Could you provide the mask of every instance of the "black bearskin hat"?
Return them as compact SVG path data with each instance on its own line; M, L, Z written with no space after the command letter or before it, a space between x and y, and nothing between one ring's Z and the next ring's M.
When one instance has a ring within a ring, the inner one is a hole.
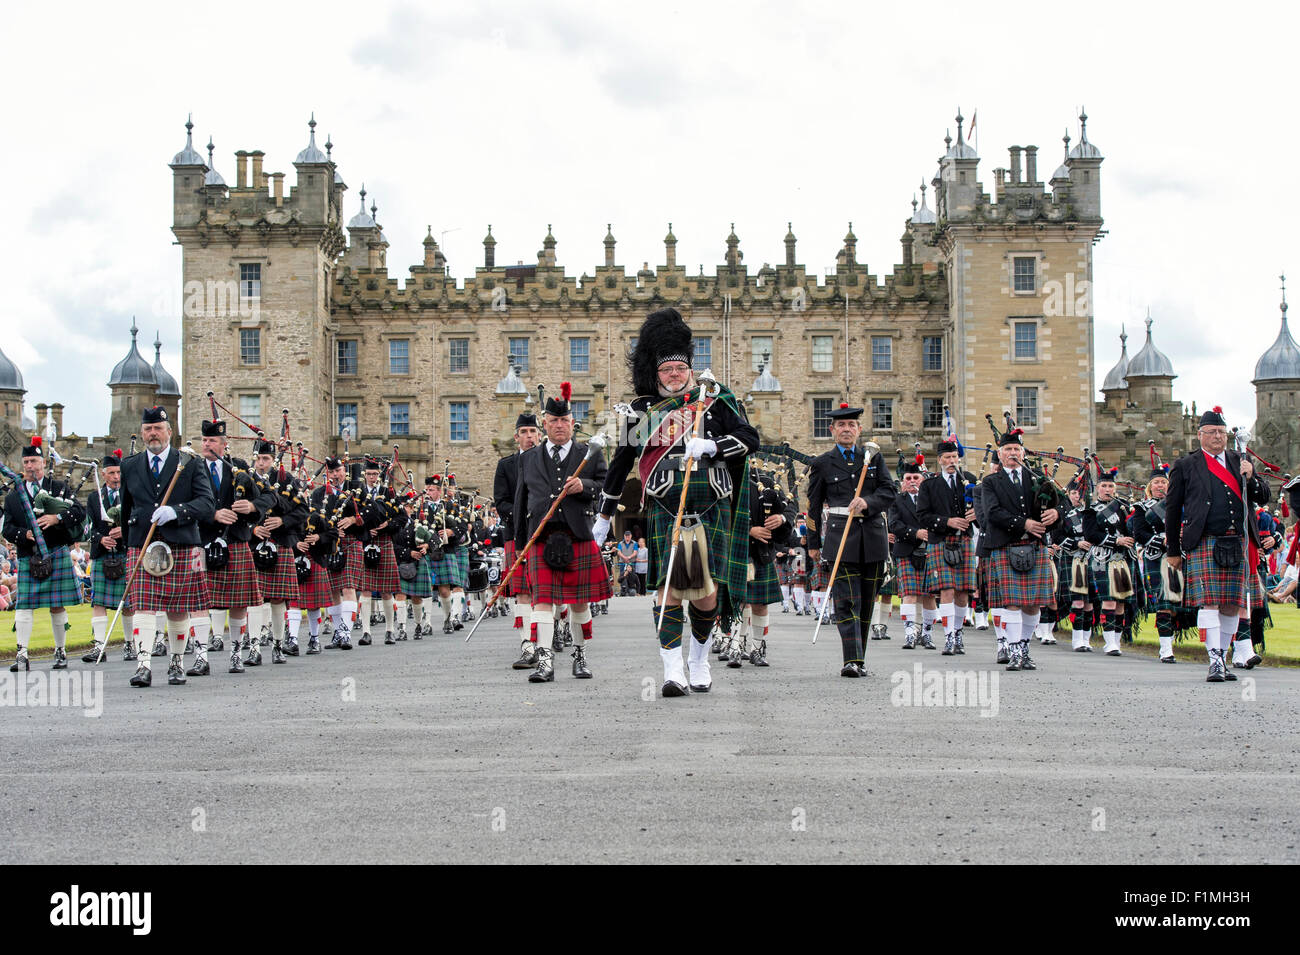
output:
M679 360L690 366L693 352L691 331L676 308L669 307L654 311L647 316L639 331L636 346L627 360L634 388L638 396L655 396L659 395L657 369L666 360Z

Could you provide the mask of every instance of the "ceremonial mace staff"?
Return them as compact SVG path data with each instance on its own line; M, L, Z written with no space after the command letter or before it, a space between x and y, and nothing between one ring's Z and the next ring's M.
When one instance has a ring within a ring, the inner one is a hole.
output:
M849 513L843 530L822 603L823 610L827 605L841 561L844 548L851 529L851 521L857 516ZM855 491L854 498L860 497L866 473L869 468L870 460L873 454L879 452L879 447L876 443L868 441L864 443L865 454ZM811 643L815 644L825 613L818 613L818 618ZM865 535L865 524L862 531Z
M104 641L100 648L99 655L96 660L96 664L102 662L108 643L108 639L118 622L125 603L129 598L132 583L141 565L158 525L156 521L152 521L145 539L139 550L137 559L128 577L122 598L107 629ZM161 500L156 509L166 506L179 477L195 453L188 444L178 449L178 466Z
M568 489L562 489L540 522L537 528L520 551L511 567L502 577L502 582L494 592L491 599L485 605L477 620L465 638L468 643L489 611L495 604L508 584L516 568L521 564L550 519L561 503L568 495ZM587 453L571 477L579 477L588 462L601 455L606 444L604 433L596 432L588 443Z
M681 534L681 526L684 516L690 479L696 459L686 456L683 484L675 519L664 580L664 595L656 627L656 634L660 633L667 606L672 569L676 556ZM714 398L720 393L720 386L713 377L710 370L706 369L701 375L699 381L699 393L697 397L693 427L692 438L698 438L703 416L705 397ZM706 382L712 383L706 394Z

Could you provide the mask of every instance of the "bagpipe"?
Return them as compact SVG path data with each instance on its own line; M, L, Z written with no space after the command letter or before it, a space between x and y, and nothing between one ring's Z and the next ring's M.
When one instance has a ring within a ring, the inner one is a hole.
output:
M1031 477L1029 484L1032 499L1038 503L1041 512L1051 509L1060 510L1066 500L1065 491L1056 480L1057 469L1062 460L1069 460L1061 448L1055 457L1047 453L1034 451L1026 447L1022 465L1029 473ZM995 444L999 444L1004 433L1018 430L1013 417L1009 411L1004 411L1003 415L1006 426L1006 432L1001 432L996 428L991 412L985 415L987 423L995 438ZM1044 459L1054 460L1055 466L1050 474L1042 463ZM1032 462L1031 458L1038 458L1038 467Z

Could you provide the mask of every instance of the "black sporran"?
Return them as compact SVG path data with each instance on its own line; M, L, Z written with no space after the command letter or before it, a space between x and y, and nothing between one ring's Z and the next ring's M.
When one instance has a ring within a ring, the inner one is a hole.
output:
M919 572L924 572L926 564L926 551L923 549L917 549L907 558L915 570Z
M398 574L400 579L407 582L412 582L418 577L418 563L414 561L410 562L398 562Z
M552 532L547 538L543 550L543 559L547 566L556 571L566 571L572 563L574 558L572 538L566 533L561 531Z
M346 552L341 549L335 549L325 556L324 565L328 571L335 573L342 571L346 567L347 561Z
M118 580L126 575L126 559L124 554L113 552L99 558L101 571L106 580Z
M208 571L214 571L219 570L227 566L229 559L229 547L227 541L220 536L204 545L205 559L205 566Z
M35 581L43 581L52 576L54 568L53 558L52 554L42 557L34 553L28 560L28 572Z
M252 556L255 567L260 571L267 572L274 570L278 561L278 546L271 539L262 539L252 548Z
M304 583L309 580L313 571L311 559L306 555L299 554L295 559L295 565L296 575L299 583Z
M363 562L366 567L375 568L380 565L382 557L382 552L378 543L371 542L364 545L363 550Z
M1241 563L1243 546L1241 539L1234 537L1221 537L1215 539L1213 546L1213 560L1218 567L1228 569L1235 568Z
M951 567L962 567L964 563L964 554L963 545L961 539L949 537L944 539L942 556L945 564Z
M1008 557L1011 568L1014 572L1022 575L1031 573L1034 569L1036 561L1036 545L1032 543L1019 543L1008 546Z

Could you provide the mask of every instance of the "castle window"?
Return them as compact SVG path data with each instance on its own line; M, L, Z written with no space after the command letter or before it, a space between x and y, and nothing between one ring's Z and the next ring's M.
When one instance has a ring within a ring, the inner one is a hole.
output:
M943 371L943 344L941 336L924 336L923 341L923 371Z
M832 408L832 398L814 398L812 402L813 406L813 438L831 438L831 433L829 413Z
M242 302L250 303L260 301L261 277L261 263L240 263L240 294Z
M1031 256L1018 256L1013 258L1013 291L1017 293L1032 293L1036 291L1036 259Z
M358 375L358 342L354 340L338 340L336 344L337 358L337 375Z
M575 421L575 425L584 423L588 419L590 412L590 400L573 400L571 403L571 411Z
M240 342L240 363L244 365L261 365L260 340L260 328L241 328L239 332Z
M1034 359L1038 358L1037 345L1037 322L1014 322L1013 326L1014 332L1014 348L1013 357L1018 360L1029 359Z
M751 338L751 369L753 373L758 374L762 365L771 371L774 365L773 344L773 339L769 336L756 336ZM768 356L765 363L764 356L765 352Z
M927 430L942 429L944 424L943 403L941 398L933 397L922 397L922 406L923 428Z
M693 367L696 372L711 368L712 360L712 341L710 337L695 337L693 341L694 350L693 361Z
M530 372L530 339L526 337L510 337L508 341L508 349L512 363L518 367L521 374Z
M454 442L465 442L469 440L469 403L464 401L452 401L449 405L450 440Z
M449 369L451 373L467 373L469 369L469 338L454 338L449 340Z
M575 337L569 339L570 360L569 364L571 372L580 373L587 373L590 369L590 339L586 337Z
M410 373L409 347L409 339L390 339L389 344L389 375L406 375Z
M893 429L893 398L873 398L871 401L872 427L874 431L888 431Z
M262 399L260 395L239 395L239 415L248 424L254 427L261 427L261 417Z
M1039 424L1038 401L1038 388L1034 386L1017 386L1015 390L1016 394L1016 419L1019 426L1023 428L1037 428Z
M389 431L390 435L408 435L410 431L410 404L405 402L397 403L390 403L390 424Z
M355 441L357 437L357 426L358 406L356 402L337 403L338 436L342 439L345 429L350 430L349 440Z
M829 336L813 336L811 347L811 366L813 372L833 372L833 338Z
M887 372L892 371L892 339L887 336L873 336L871 341L872 371Z

